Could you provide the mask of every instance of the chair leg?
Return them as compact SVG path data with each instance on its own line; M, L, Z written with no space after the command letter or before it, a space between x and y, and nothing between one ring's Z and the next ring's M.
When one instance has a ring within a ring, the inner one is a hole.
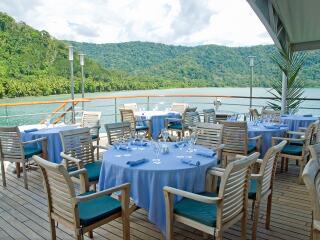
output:
M253 220L254 211L255 207L255 200L252 200L252 204L251 215L251 220Z
M266 219L265 228L269 230L270 228L271 215L272 201L272 191L271 193L268 197L267 202L267 206Z
M90 239L93 239L93 231L92 230L88 232L88 235Z
M303 161L301 161L299 162L300 168L298 180L298 184L303 184L302 175L304 167L304 165Z
M255 201L254 212L254 216L252 230L252 240L256 240L257 230L258 223L259 219L260 201Z
M3 187L6 187L6 181L5 172L4 161L1 160L1 173L2 177Z
M246 236L247 224L247 210L245 209L243 213L242 219L241 222L241 238L242 240L246 240ZM222 235L221 238L222 240Z
M20 177L20 172L21 174L20 168L20 164L18 161L16 164L16 174L19 179Z
M218 230L219 231L215 231L215 235L214 239L218 240L222 240L223 239L222 235L222 231Z
M23 170L24 182L24 186L27 190L28 189L27 176L26 164L25 166L26 163L24 161L22 164Z
M285 171L288 172L288 168L289 160L287 157L285 160Z
M100 159L99 154L99 147L97 149L97 159ZM97 145L99 146L99 139L97 139Z
M49 222L50 220L50 228L51 240L55 240L56 238L56 234L55 221L54 220L50 218Z

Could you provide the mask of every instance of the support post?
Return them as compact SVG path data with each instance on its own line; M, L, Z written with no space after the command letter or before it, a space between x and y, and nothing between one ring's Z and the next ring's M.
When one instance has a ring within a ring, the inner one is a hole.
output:
M74 95L74 77L73 73L74 75L73 66L73 47L71 46L69 46L69 53L70 69L70 73L71 87L71 91L72 107L72 123L75 124L75 112Z
M283 71L282 74L282 93L281 98L282 96L281 103L281 112L282 114L286 114L288 109L286 109L287 103L287 78Z
M84 87L85 82L84 69L84 54L79 54L79 59L81 68L82 82L82 99L84 99L84 90L85 92ZM84 103L82 100L82 111L84 111Z
M115 118L115 122L117 122L117 98L114 98L114 106L115 106L114 110Z
M254 60L254 56L249 56L249 65L251 69L251 73L250 86L250 108L252 108L252 94L253 80L253 76Z

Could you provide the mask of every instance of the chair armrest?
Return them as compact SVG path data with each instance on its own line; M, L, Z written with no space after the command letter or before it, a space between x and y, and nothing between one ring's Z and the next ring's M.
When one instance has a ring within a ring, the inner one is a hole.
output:
M221 150L225 147L225 144L221 144L214 149L214 150L218 150L216 151Z
M302 132L290 131L285 132L290 135L297 135L304 136L305 134L305 132Z
M235 160L238 160L242 158L247 157L245 156L240 154L236 154L235 156Z
M260 135L250 138L247 139L249 140L258 140L262 139L262 135Z
M263 163L263 159L258 159L257 158L256 163L262 164Z
M204 196L197 194L192 193L174 188L166 186L163 189L164 192L169 193L187 198L197 201L209 204L219 203L222 199L218 197L210 197Z
M101 191L89 195L81 196L76 196L75 200L76 202L76 203L88 201L104 195L109 195L115 192L121 191L127 193L129 193L130 185L130 183L126 183L118 186Z
M95 149L99 148L100 149L109 150L111 146L106 146L98 145L94 145L93 148Z
M207 175L208 174L216 176L222 177L224 174L225 169L224 168L212 167L213 168L209 168L207 171Z
M304 139L298 139L292 138L278 137L272 137L272 140L280 140L278 141L282 140L291 141L302 142L306 140Z
M87 170L85 168L81 168L83 169L79 169L74 171L69 172L69 175L73 177L73 176L78 175L82 175L80 174L87 175Z
M165 121L169 121L168 122L170 121L175 122L180 122L183 120L180 118L165 118Z
M251 174L250 178L253 179L259 180L262 179L263 175L261 174Z
M305 132L307 129L307 127L299 127L298 130L302 132Z
M30 144L38 142L47 141L47 138L46 137L42 137L40 138L39 138L32 140L24 142L22 142L22 145Z
M73 162L77 164L78 168L78 169L82 169L83 168L83 164L82 160L78 159L68 155L63 152L61 152L60 155L64 160Z

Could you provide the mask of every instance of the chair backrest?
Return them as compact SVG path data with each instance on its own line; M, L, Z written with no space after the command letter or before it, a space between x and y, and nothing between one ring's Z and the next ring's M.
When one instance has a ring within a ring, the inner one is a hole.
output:
M311 205L313 213L313 217L315 221L316 220L320 221L320 167L319 154L315 155L315 152L319 152L320 150L320 144L317 144L309 148L316 148L316 149L312 155L312 156L311 160L309 160L305 167L303 172L302 177L310 195Z
M273 115L273 116L277 117L281 116L281 111L277 111L272 109L262 109L261 114L262 117Z
M203 110L204 118L204 122L207 123L216 123L216 117L215 110L213 109L205 109Z
M68 130L62 131L60 131L60 136L62 144L63 151L64 153L73 157L81 160L85 164L89 163L94 162L94 150L91 137L89 128L79 128L75 129ZM70 161L66 161L66 166L67 168L76 166L76 164Z
M251 120L255 120L259 118L260 114L259 114L257 109L253 108L249 108L249 112L250 114Z
M176 112L180 112L178 113L183 114L187 108L188 106L188 104L184 103L172 103L171 107L171 111Z
M184 127L195 127L197 123L201 122L200 121L200 116L198 112L191 112L187 111L183 116L182 122Z
M197 136L197 140L196 144L201 145L207 147L211 149L215 149L222 144L222 134L223 126L222 124L204 123L197 123L196 126Z
M305 133L305 139L303 147L303 154L308 154L309 152L309 147L312 143L313 137L315 133L318 123L319 122L315 122L311 124L310 124L307 129Z
M85 128L86 127L91 128L90 130L90 134L93 136L97 136L99 132L98 133L99 129L97 128L92 128L90 127L100 126L101 112L85 111L84 111L82 116L81 123L81 127Z
M316 143L318 144L310 145L309 148L312 160L313 159L315 159L319 161L319 166L320 164L320 143Z
M247 155L248 144L247 127L247 123L245 122L235 122L223 121L223 125L222 144L224 144L224 147L223 152L231 153L234 154L238 154Z
M130 126L133 132L136 128L136 120L134 115L134 111L130 109L119 109L121 117L121 121L124 122L129 122L130 124Z
M130 123L128 122L120 122L122 123L117 123L105 124L105 128L107 133L108 139L108 143L112 146L114 142L119 140L124 137L124 138L128 138L130 137L132 132L131 131Z
M37 163L40 168L42 175L45 189L47 194L49 214L59 218L61 218L73 225L76 220L75 208L73 206L73 200L76 196L74 186L70 177L65 167L61 164L56 164L49 161L45 160L38 156L32 156L33 160Z
M127 103L122 105L125 107L123 108L127 110L132 110L133 112L138 111L138 108L137 103Z
M318 120L314 122L314 132L312 138L312 144L315 144L320 142L320 120Z
M0 127L0 147L1 159L5 161L14 162L20 162L24 160L24 153L21 141L21 137L20 132L18 127Z
M248 188L248 183L251 171L251 166L258 159L259 153L254 153L247 157L243 157L242 159L234 161L227 165L224 174L221 179L218 197L222 199L222 203L218 205L217 214L217 226L223 225L231 221L247 210Z
M262 196L269 191L272 187L273 182L276 169L276 166L277 154L279 154L287 142L283 141L278 144L272 147L270 147L266 153L260 166L259 175L260 173L263 177L262 178L261 189L257 189L257 193L258 197Z

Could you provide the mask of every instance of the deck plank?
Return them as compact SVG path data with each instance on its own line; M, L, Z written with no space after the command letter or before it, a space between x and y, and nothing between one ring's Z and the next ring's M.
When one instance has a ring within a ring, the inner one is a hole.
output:
M43 189L41 176L39 171L33 170L28 172L29 190L24 189L23 178L18 179L15 175L11 173L14 166L10 165L7 170L7 188L3 188L2 183L0 183L0 240L9 239L48 239L50 235L47 211L47 201ZM296 184L298 168L293 164L289 166L289 172L283 173L277 173L274 188L273 203L271 223L271 229L267 231L264 227L266 204L265 200L262 202L258 227L258 239L302 240L309 239L311 220L310 202L308 193L304 185L300 185ZM146 210L140 209L130 216L131 239L136 240L150 240L163 239L161 234L154 224L148 222ZM99 228L94 231L94 239L122 240L122 228L121 219L117 219ZM180 224L176 224L174 230L174 237L178 240L191 240L202 239L202 233L195 229L190 228ZM229 239L231 240L240 238L240 224L237 224L224 233L224 239ZM57 229L57 235L58 239L73 239L73 232L61 225ZM250 208L248 214L247 238L251 240L251 234L252 222L250 218ZM85 237L86 240L90 239Z

